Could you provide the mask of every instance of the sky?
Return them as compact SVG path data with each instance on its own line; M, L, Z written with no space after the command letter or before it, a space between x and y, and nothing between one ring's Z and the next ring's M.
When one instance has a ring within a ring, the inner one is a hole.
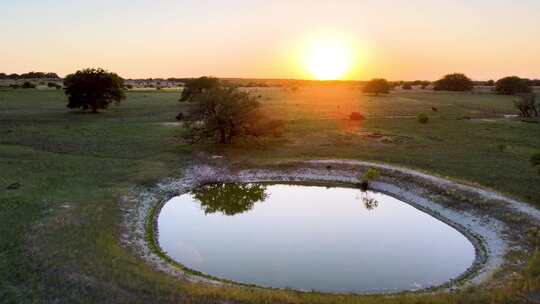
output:
M382 77L392 80L436 79L447 73L462 72L477 80L497 79L504 76L513 75L540 79L540 1L536 0L357 0L353 1L291 0L212 1L136 0L69 0L0 0L0 73L20 73L33 71L56 72L62 76L86 67L100 67L116 72L125 78L215 76L220 77L269 78L314 78L304 64L312 46L323 43L345 45L350 58L344 79L361 80Z

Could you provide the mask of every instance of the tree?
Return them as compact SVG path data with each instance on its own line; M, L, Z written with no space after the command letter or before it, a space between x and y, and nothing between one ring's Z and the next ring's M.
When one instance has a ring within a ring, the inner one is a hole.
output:
M485 84L485 85L490 86L494 86L495 84L494 80L488 80Z
M191 101L197 98L197 96L203 93L208 90L216 87L220 85L219 79L212 77L208 77L204 76L199 78L189 80L185 83L180 100L181 101Z
M402 89L405 90L412 90L412 87L410 83L406 83L402 85Z
M434 90L438 91L442 90L449 91L469 91L473 89L473 81L464 74L455 73L453 74L449 74L438 80L434 84Z
M362 89L363 92L365 93L378 95L379 94L387 94L390 90L390 85L386 79L372 79L372 80L366 83Z
M73 74L67 75L64 81L65 93L68 97L69 101L67 107L72 109L81 108L84 110L91 109L92 113L97 113L101 109L105 109L113 102L118 103L125 98L124 87L124 80L116 74L102 69L92 69L79 70Z
M523 79L516 76L510 76L498 80L495 85L495 90L498 94L507 95L514 95L520 93L529 93L532 91L527 79Z
M191 141L196 142L205 138L216 139L219 143L228 144L232 143L234 138L240 136L252 136L257 137L267 135L279 135L284 125L283 121L271 119L261 111L259 102L248 93L240 90L236 87L219 83L216 87L209 89L197 94L184 117L185 125L188 131L184 137Z

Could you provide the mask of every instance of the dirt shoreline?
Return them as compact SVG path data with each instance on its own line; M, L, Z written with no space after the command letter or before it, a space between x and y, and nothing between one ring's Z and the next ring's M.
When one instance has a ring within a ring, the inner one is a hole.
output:
M532 252L532 246L520 236L521 232L515 230L514 218L526 219L537 226L540 224L540 210L519 201L489 190L474 187L409 169L386 164L347 160L313 160L297 162L281 162L257 168L243 169L213 164L202 164L194 165L186 169L181 177L167 179L152 188L134 188L132 193L120 199L120 205L124 212L121 239L122 244L157 270L188 281L212 284L228 284L228 282L197 274L193 274L172 261L159 247L156 220L160 209L167 200L206 183L217 182L316 182L356 184L361 172L369 168L378 168L382 174L381 179L370 184L373 190L389 194L437 218L458 230L468 238L476 249L476 258L473 264L465 273L439 286L424 286L422 291L450 291L467 286L480 284L495 285L512 273L508 270L522 267ZM520 259L508 258L519 252ZM496 280L491 279L495 273L499 273Z

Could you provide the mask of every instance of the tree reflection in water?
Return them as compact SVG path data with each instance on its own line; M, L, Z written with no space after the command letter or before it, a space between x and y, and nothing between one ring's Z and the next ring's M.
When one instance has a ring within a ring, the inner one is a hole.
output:
M364 204L364 205L367 210L373 210L377 208L379 204L379 202L374 198L370 197L369 193L367 192L362 191L361 199Z
M246 212L253 208L256 203L264 201L267 197L265 185L257 184L229 183L225 183L221 184L212 184L206 185L192 192L194 198L200 201L202 209L206 214L210 214L220 212L225 215L230 216Z

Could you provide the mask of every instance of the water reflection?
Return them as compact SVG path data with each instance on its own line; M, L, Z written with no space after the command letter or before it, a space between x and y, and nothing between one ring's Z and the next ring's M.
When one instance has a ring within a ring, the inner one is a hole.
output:
M362 202L363 202L366 209L369 210L373 210L378 207L379 203L375 198L370 197L367 194L362 196Z
M212 184L206 185L192 192L195 199L200 201L201 207L206 214L212 214L218 212L220 212L225 215L230 216L246 212L252 209L256 203L264 201L267 197L266 190L266 186L261 184L250 184L231 183L227 184Z
M222 278L270 287L337 292L361 292L396 291L437 285L457 276L471 266L475 256L474 247L466 238L452 227L421 211L388 195L371 191L363 193L357 188L330 188L318 186L274 184L221 184L206 186L194 192L181 195L172 199L164 205L158 219L159 242L164 251L172 258L190 268L208 274Z

